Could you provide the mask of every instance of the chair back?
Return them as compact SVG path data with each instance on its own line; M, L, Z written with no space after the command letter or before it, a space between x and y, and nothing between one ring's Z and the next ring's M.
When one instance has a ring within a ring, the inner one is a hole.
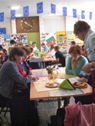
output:
M95 70L93 71L92 82L92 91L93 101L95 104Z

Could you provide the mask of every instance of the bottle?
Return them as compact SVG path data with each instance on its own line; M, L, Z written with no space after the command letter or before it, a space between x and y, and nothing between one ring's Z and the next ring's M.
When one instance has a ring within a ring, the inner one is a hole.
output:
M39 49L37 49L36 54L38 58L39 56Z

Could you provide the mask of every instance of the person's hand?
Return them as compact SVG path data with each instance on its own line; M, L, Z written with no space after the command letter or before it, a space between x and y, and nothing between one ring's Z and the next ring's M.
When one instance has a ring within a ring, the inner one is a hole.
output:
M39 79L37 76L33 75L31 75L33 80L34 80L34 81Z
M80 81L84 82L88 82L88 79L87 79L83 77L81 79L79 76L77 80Z
M32 75L32 70L29 70L29 75Z
M55 60L50 61L53 63L54 61Z
M76 58L74 56L72 59L72 62L76 62Z
M91 67L90 63L87 64L82 67L82 70L87 73L91 73Z

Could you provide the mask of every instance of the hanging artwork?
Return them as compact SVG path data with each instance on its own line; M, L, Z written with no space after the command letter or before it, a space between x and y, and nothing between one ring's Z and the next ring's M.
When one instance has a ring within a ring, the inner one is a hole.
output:
M57 45L56 44L56 34L54 33L42 33L40 37L41 43L41 44L44 43L48 46L51 44Z
M63 32L56 32L57 45L60 47L65 48L63 49L67 49L67 40L66 31L61 31Z

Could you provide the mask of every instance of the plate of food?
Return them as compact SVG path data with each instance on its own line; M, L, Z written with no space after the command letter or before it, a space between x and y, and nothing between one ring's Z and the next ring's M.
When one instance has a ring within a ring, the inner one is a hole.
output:
M48 82L50 83L46 83L45 86L51 88L52 88L56 87L60 84L56 82Z
M72 84L74 85L73 86L77 88L85 88L89 85L85 82L76 82Z

